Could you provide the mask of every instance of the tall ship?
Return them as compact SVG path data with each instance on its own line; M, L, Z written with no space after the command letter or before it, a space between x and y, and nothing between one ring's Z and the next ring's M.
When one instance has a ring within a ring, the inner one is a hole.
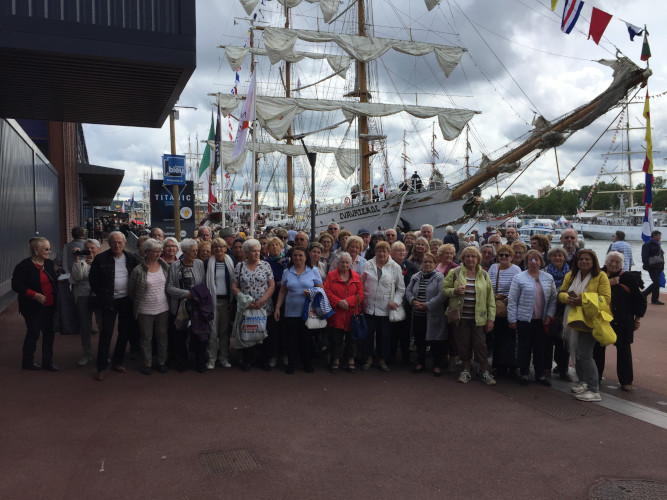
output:
M236 91L211 93L224 121L240 118L246 99L254 99L255 122L249 123L250 137L239 155L234 140L220 141L221 166L232 176L242 176L254 189L250 211L262 215L263 206L281 207L286 219L305 229L310 227L311 195L315 200L315 229L319 232L333 222L355 233L360 229L390 228L415 229L426 222L440 226L463 224L476 214L483 189L528 170L539 157L557 148L576 133L621 104L632 90L644 85L651 73L620 54L611 60L599 61L612 76L608 87L596 97L555 118L546 119L532 106L534 116L523 134L508 145L492 152L483 150L479 161L470 162L470 134L480 142L486 131L477 130L475 120L484 110L475 109L475 96L463 96L472 106L458 106L446 82L452 78L459 87L471 77L461 69L463 57L467 66L478 67L477 58L462 47L447 12L438 0L412 0L408 10L399 10L395 2L360 0L345 5L339 0L273 0L258 4L258 0L239 0L248 17L233 21L248 24L247 38L241 43L220 45L227 63L241 82L255 81L252 94ZM440 17L452 30L434 30L423 22L426 16ZM477 87L468 81L470 91ZM431 141L423 140L430 133Z

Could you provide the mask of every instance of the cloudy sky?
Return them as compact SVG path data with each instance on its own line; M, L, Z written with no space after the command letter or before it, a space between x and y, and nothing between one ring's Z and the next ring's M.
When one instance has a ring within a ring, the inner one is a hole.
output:
M462 46L469 50L448 80L441 73L432 54L419 59L389 51L378 63L375 101L464 108L482 111L470 122L471 163L479 163L482 154L492 153L529 131L535 112L552 120L594 97L611 83L611 69L593 61L612 58L617 49L640 66L641 38L631 43L623 20L639 26L647 24L653 57L649 61L654 74L649 81L649 94L656 96L667 91L665 76L667 37L660 31L667 20L667 6L653 0L618 2L599 0L585 2L579 21L570 36L560 32L560 18L565 0L559 0L555 13L550 10L550 0L442 0L441 5L428 13L423 0L374 0L372 19L376 36L380 36ZM176 128L178 153L185 154L208 135L212 106L211 92L230 93L235 77L218 45L241 45L248 40L246 14L238 0L197 0L197 67L178 103L198 110L182 109ZM120 197L140 199L145 172L158 172L161 155L170 151L168 120L161 129L84 125L90 163L124 169L127 173L119 191ZM402 177L402 132L409 133L407 155L423 177L428 177L432 120L417 122L404 114L382 121L382 133L387 135L386 160L394 180ZM613 110L590 127L578 133L557 150L560 172L569 171L618 112ZM602 154L617 146L613 132L607 133L564 184L569 189L592 183L604 161ZM557 182L554 154L545 154L512 187L512 191L536 194L537 188ZM436 125L438 166L448 179L457 180L462 174L464 140L444 142ZM656 169L662 169L667 151L667 140L661 126L667 116L667 95L651 100ZM343 29L343 19L329 26L323 22L318 6L305 1L292 12L292 27L324 30ZM587 38L592 6L614 15L599 46ZM305 86L329 74L322 64L312 62L295 64L295 77ZM256 11L259 20L272 25L282 25L281 5L275 0L267 0ZM278 65L258 73L258 91L274 95L280 84ZM346 87L342 79L337 77L302 93L303 97L323 97ZM328 194L345 195L350 184L335 173ZM642 126L642 104L630 106L630 126ZM246 92L250 71L247 61L240 72L239 94ZM331 163L326 158L318 158L318 181L324 181ZM643 146L643 132L631 132L631 149L638 150ZM381 154L374 159L374 183L382 183ZM607 161L607 171L621 170L623 159L615 155ZM338 142L345 132L344 126L323 140ZM642 157L634 156L633 170L641 170ZM274 180L273 189L284 190L284 184ZM244 182L241 175L234 182L238 190ZM300 123L301 131L312 130L307 123ZM296 50L304 50L310 45L299 42ZM502 191L510 181L502 181L498 189ZM640 174L632 182L643 182ZM484 194L496 193L495 186ZM342 0L341 9L350 3ZM318 50L332 51L330 46ZM295 168L298 176L303 167ZM225 132L229 122L223 121Z

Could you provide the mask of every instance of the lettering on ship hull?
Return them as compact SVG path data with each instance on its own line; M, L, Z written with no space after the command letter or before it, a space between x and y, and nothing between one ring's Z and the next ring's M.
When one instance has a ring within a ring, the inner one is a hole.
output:
M372 205L364 206L358 208L347 210L339 213L340 220L344 220L361 216L376 213L380 211L376 204Z

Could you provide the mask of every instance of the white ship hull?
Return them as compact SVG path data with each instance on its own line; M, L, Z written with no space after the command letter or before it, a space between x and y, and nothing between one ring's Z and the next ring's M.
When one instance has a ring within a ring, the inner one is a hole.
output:
M594 224L578 223L574 223L573 228L583 235L586 238L611 241L611 236L618 230L625 232L625 241L642 241L642 226L616 225Z
M365 228L372 233L380 227L393 228L397 224L403 228L406 222L411 230L418 230L422 224L428 223L433 225L448 224L457 221L459 225L463 222L464 214L463 206L466 200L450 200L451 190L432 190L418 193L413 193L406 195L401 209L402 195L374 202L327 207L318 211L315 218L317 232L325 230L331 222L339 223L340 228L348 230L353 234L357 234L358 229ZM396 221L400 211L400 220Z

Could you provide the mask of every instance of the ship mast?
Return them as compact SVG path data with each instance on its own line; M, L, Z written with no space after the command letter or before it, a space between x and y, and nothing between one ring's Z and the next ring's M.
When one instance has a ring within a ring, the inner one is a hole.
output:
M291 155L286 155L287 198L287 216L292 217L295 215L294 210L294 198L293 175L293 159ZM291 63L287 61L285 63L285 90L287 99L291 97ZM286 2L285 5L285 28L289 29L289 9ZM286 145L292 145L292 130L290 125L287 131Z
M629 187L630 207L634 207L634 198L632 178L631 157L630 132L629 113L629 107L626 113L626 130L627 150L628 154L627 155L628 170L629 182ZM625 215L621 210L621 216Z

